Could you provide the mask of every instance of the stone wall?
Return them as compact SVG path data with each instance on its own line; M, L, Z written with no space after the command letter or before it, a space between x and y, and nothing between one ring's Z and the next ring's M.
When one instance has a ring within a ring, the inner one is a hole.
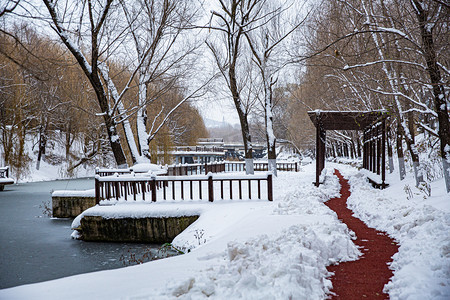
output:
M53 217L62 218L74 218L80 214L85 210L96 205L95 197L89 197L75 196L77 197L69 196L52 196L52 213Z
M197 220L199 216L185 216L177 217L155 218L151 217L147 218L131 218L107 219L100 216L84 216L81 220L81 226L77 229L81 235L80 239L87 241L118 242L160 243L170 243L179 234L183 231L191 224Z

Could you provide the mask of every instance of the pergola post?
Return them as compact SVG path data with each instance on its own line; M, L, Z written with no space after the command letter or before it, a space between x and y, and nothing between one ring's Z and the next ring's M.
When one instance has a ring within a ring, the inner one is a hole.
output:
M383 190L386 186L385 180L386 178L386 122L384 118L382 121L382 151L382 163L381 161L382 167L381 171L382 183L382 188Z
M376 157L375 152L375 148L374 135L373 128L371 128L370 131L370 143L371 147L370 148L371 158L370 171L373 172L374 172L375 168L375 161Z
M322 128L320 120L319 119L316 128L316 177L315 186L318 187L320 183L320 174L321 174L325 164L325 141L326 137L325 132Z
M326 132L327 131L323 130L322 126L320 126L320 137L321 155L320 159L321 163L320 172L321 174L322 172L325 167L326 147Z
M377 151L376 160L376 171L377 175L380 175L381 159L381 141L379 137L381 133L379 129L379 128L381 124L377 124L376 127L376 153Z
M367 169L367 134L365 129L363 132L363 164L363 168L366 169Z

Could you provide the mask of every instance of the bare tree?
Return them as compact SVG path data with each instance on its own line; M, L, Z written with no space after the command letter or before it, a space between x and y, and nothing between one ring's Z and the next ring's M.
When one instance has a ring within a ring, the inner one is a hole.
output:
M266 1L248 0L241 1L239 0L218 0L220 10L212 10L211 20L216 20L216 24L212 24L208 27L217 33L217 39L207 41L207 45L211 51L218 67L223 77L232 96L235 107L239 117L244 146L246 169L246 174L254 174L254 169L253 164L252 141L248 119L249 112L244 106L240 91L239 82L239 65L242 59L244 33L251 28L251 24L257 21L260 15L262 8Z
M253 28L244 32L253 56L253 60L258 68L263 87L264 111L265 129L268 153L269 172L270 171L277 175L276 162L276 137L274 131L273 108L273 94L274 86L277 81L277 75L282 68L286 66L286 58L283 63L282 54L280 51L276 51L281 46L283 41L295 31L303 22L296 22L296 24L289 26L288 17L289 9L292 4L284 4L287 6L281 6L276 7L266 6L259 17L258 23L252 24Z
M136 134L138 145L130 147L133 161L150 161L149 144L155 137L164 125L168 123L172 114L175 110L167 112L164 118L159 118L162 114L152 114L156 117L148 123L148 109L150 104L158 99L162 99L164 95L176 90L180 90L179 83L192 67L189 62L199 45L193 38L187 39L185 35L186 30L198 15L194 3L174 0L163 0L143 1L139 0L130 5L128 1L120 1L128 26L127 31L134 48L132 57L136 57L139 64L132 66L137 70L138 78L138 104L136 108ZM199 89L182 98L176 107L189 100L198 96ZM201 85L202 89L209 80Z
M94 3L89 0L76 3L62 3L58 1L44 0L43 1L50 15L52 24L51 27L57 34L67 48L75 58L93 87L101 110L112 151L118 167L125 167L127 164L126 159L117 130L113 114L114 112L108 103L107 90L102 82L101 77L100 68L102 52L101 44L102 40L101 37L104 29L105 21L112 9L113 0L107 0L104 4L99 2ZM82 50L81 37L77 41L73 39L81 36L84 24L88 24L89 55L84 54ZM72 19L80 20L78 24L73 24Z

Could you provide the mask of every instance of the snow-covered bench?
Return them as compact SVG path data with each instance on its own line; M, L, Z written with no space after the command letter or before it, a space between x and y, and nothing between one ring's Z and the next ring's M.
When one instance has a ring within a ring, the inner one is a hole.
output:
M7 167L0 167L0 191L2 191L4 190L4 186L9 184L13 184L15 183L13 179L9 178L9 166L5 166Z

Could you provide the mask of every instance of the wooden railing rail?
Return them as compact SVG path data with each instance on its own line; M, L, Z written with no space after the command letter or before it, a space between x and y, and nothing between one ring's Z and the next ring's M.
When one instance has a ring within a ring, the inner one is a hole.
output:
M208 175L174 176L153 176L148 177L112 176L102 177L98 175L95 178L95 193L97 205L103 199L108 200L112 199L130 201L136 201L140 196L142 201L173 200L183 200L187 199L196 200L207 200L212 202L216 199L244 200L244 194L250 199L262 199L262 183L266 182L266 196L269 201L273 201L273 186L271 173L263 174L240 176L231 176L223 174L216 174L208 173ZM228 187L228 195L225 195L225 188Z

